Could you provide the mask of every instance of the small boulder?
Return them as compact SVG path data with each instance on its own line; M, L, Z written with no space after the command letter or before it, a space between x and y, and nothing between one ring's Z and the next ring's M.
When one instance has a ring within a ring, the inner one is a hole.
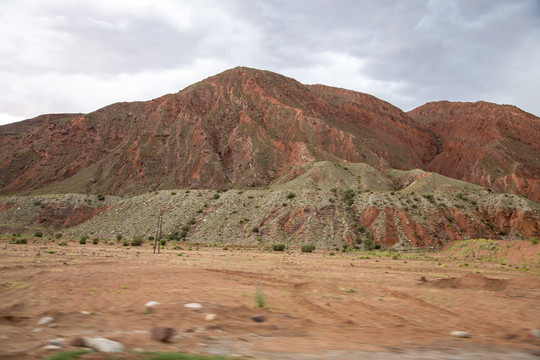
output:
M452 336L460 338L470 338L471 334L465 331L453 331L449 334Z
M161 303L154 301L150 301L148 302L144 305L145 307L150 308L158 305Z
M163 326L157 326L153 328L152 328L150 336L151 339L156 341L163 342L169 342L174 335L175 333L174 329L169 327Z
M540 329L531 329L530 331L530 335L535 338L540 338Z
M191 310L200 310L204 307L201 304L197 303L188 303L183 306Z
M253 315L251 318L251 320L258 323L262 323L262 322L266 321L266 317L264 315L256 314L258 315Z
M211 321L215 320L216 316L216 314L214 314L210 313L205 316L205 321Z
M88 347L96 351L109 353L116 352L123 352L125 348L124 348L123 344L104 338L84 338L85 347Z
M86 344L84 339L80 337L76 337L78 338L73 339L70 343L71 346L76 347L86 347Z
M58 339L51 339L47 341L48 345L52 345L62 347L63 345L64 339L60 338Z
M43 317L38 321L37 325L40 326L46 325L51 323L54 322L55 319L52 317Z
M61 349L61 346L53 345L46 345L41 349L46 350L52 351L50 350L56 350Z

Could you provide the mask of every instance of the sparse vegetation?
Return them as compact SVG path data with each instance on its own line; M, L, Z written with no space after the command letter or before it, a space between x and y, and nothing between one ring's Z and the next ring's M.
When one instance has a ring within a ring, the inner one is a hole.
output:
M533 245L537 245L538 243L538 239L536 237L532 237L531 239L530 237L530 241Z
M44 234L40 231L36 231L34 234L35 237L42 237L43 235Z
M316 248L317 247L313 244L306 244L301 246L301 252L304 253L309 253L313 252Z
M131 242L131 246L142 246L142 245L144 241L142 237L143 236L134 236Z
M257 287L254 295L255 305L255 307L260 308L264 308L266 305L266 297L264 292L261 287Z
M286 246L284 245L286 244L274 244L272 248L274 252L275 251L284 251Z

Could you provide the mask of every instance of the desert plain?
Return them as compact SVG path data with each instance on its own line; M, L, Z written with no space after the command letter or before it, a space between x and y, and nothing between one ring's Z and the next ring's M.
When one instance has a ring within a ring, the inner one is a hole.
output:
M141 247L124 246L120 243L79 244L78 240L31 238L27 244L11 244L8 237L0 240L0 359L42 359L60 351L75 350L69 344L77 337L102 337L122 343L127 351L113 355L94 352L83 355L79 359L143 359L145 352L180 352L252 359L399 359L403 358L446 359L535 359L540 353L540 339L534 336L540 326L540 245L525 241L472 240L449 243L441 252L414 252L364 251L342 252L316 249L312 254L293 247L280 252L261 247L210 245L170 242L155 255L151 243L146 241ZM170 326L176 332L169 342L158 342L149 337L154 326ZM62 349L45 350L44 346L50 339L62 339ZM469 338L450 336L451 331L465 331ZM184 306L196 302L203 307L195 311ZM55 320L42 326L37 323L45 316ZM253 315L263 315L263 322L252 321ZM151 307L144 305L151 301L159 303Z

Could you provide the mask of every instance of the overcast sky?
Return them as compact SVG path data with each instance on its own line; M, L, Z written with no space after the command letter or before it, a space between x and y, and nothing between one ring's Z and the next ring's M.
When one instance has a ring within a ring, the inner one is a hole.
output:
M540 112L540 0L252 0L0 0L0 124L26 119L45 113L78 112L86 113L118 101L147 100L178 91L193 83L233 67L246 66L278 72L306 84L320 83L370 93L407 111L428 102L437 100L468 101L482 100L515 105L538 116Z

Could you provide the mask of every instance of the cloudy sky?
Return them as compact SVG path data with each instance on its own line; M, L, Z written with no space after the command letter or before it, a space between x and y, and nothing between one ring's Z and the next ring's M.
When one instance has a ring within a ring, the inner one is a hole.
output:
M47 113L74 112L89 112L118 101L146 100L178 91L191 84L232 67L245 66L274 71L308 84L319 83L370 93L407 111L428 102L437 100L470 101L482 100L516 105L526 111L540 116L540 0L196 0L0 0L0 124L16 121Z

